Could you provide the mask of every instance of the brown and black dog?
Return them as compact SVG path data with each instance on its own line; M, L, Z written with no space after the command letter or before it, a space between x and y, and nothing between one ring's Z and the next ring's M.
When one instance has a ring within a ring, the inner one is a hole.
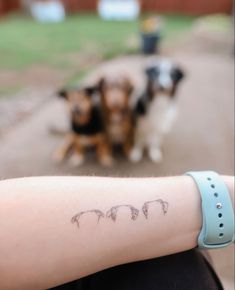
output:
M87 87L83 88L80 88L68 90L61 90L58 94L58 96L66 100L70 116L71 129L66 138L64 143L55 153L54 158L56 162L62 162L71 152L72 154L71 161L74 166L79 166L84 162L86 150L91 147L95 148L98 159L101 164L105 166L111 165L112 163L111 151L106 136L104 128L103 119L100 108L94 101L93 97L97 90L95 87Z
M100 93L101 100L101 104L103 112L105 129L108 139L112 147L116 145L121 145L121 147L126 156L128 156L130 152L133 145L134 122L133 115L133 111L130 107L130 97L133 91L133 87L131 83L127 77L121 77L118 79L116 78L113 80L103 77L99 80L98 86Z

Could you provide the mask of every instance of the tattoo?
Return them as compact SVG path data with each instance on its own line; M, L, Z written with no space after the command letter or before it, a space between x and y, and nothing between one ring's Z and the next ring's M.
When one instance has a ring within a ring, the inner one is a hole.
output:
M169 206L168 202L164 201L161 199L156 199L158 200L149 201L145 202L142 208L142 211L146 219L148 219L149 206L153 203L160 203L162 207L163 214L165 215L167 213L168 209L168 204Z
M76 223L79 229L80 224L80 220L83 215L89 213L95 213L95 214L97 217L98 218L97 222L98 224L101 218L105 218L105 214L102 211L95 209L94 210L90 210L81 212L72 217L71 221L72 223Z
M107 210L106 216L107 218L111 218L114 221L116 221L117 217L117 213L119 208L122 207L126 207L130 209L131 211L131 218L132 220L136 220L139 214L139 210L134 207L131 205L120 205L112 207L108 212Z
M72 217L71 221L73 224L77 224L78 229L80 226L80 221L83 215L91 213L95 214L98 219L97 222L98 224L100 220L102 218L112 219L115 222L117 220L117 216L119 208L124 207L126 207L130 209L131 213L131 218L134 222L139 216L140 212L140 210L131 205L117 205L110 208L106 213L106 214L100 210L96 209L84 211L80 212ZM143 214L146 219L148 219L149 215L149 208L151 204L155 203L159 203L161 206L162 211L165 216L167 212L169 207L169 203L161 199L155 199L157 200L148 201L143 204L142 209Z

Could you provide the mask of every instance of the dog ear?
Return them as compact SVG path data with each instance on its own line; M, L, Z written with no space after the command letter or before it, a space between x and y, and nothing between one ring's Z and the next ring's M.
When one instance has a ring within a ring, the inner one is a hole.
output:
M67 99L68 93L65 89L63 89L57 92L57 96L61 98Z
M104 77L101 77L98 81L96 87L98 91L103 92L105 84L106 84L106 81Z
M150 67L145 70L146 76L147 74L148 79L152 80L156 78L159 72L159 70L157 66L153 66L155 67Z
M92 96L99 91L99 87L97 86L91 86L89 87L85 87L84 90L85 92L88 96Z
M181 81L185 76L185 74L181 68L177 67L173 69L171 73L172 78L175 83L177 83Z

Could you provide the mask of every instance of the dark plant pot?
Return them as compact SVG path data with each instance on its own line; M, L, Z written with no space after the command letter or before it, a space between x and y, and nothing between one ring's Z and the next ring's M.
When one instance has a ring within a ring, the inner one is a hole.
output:
M140 36L142 36L142 46L141 50L143 54L148 54L146 55L158 53L159 51L159 43L161 38L159 33L157 34L144 34L144 33Z

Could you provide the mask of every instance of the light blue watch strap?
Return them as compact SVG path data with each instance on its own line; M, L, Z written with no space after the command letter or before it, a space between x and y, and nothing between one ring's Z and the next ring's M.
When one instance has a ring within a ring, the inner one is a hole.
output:
M210 171L205 171L203 172L188 172L185 174L192 177L196 183L199 190L201 194L203 222L201 231L198 238L198 246L201 248L220 248L226 246L230 244L234 241L234 213L232 204L230 196L227 188L224 182L216 172Z

